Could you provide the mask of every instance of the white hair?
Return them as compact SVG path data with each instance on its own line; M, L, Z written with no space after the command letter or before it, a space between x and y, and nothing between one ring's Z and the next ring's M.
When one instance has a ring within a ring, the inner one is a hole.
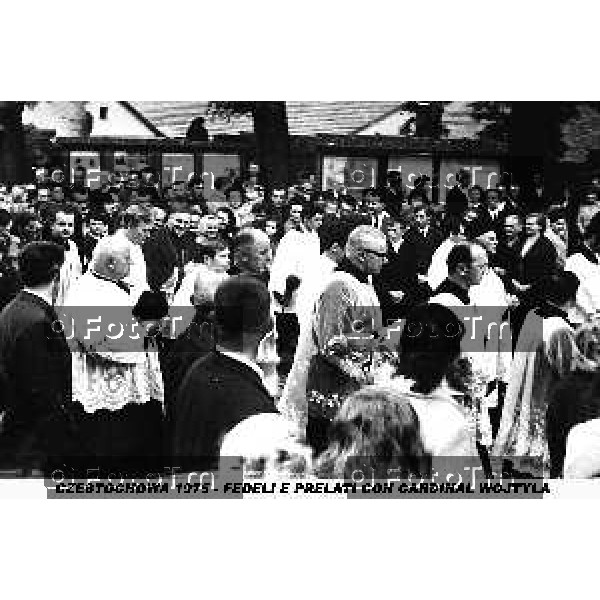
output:
M369 225L362 225L355 228L349 235L346 245L346 256L350 257L354 255L365 247L365 243L370 242L386 242L386 238L383 232Z
M125 254L130 252L130 243L124 236L112 235L101 238L98 242L93 252L89 267L91 270L95 270L105 264L108 259L114 258L115 255Z

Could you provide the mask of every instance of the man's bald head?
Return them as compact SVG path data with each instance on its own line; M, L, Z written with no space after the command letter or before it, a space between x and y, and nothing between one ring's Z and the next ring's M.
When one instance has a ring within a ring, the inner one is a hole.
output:
M356 228L350 233L346 246L346 257L353 265L357 267L365 274L379 274L386 259L387 249L387 241L384 233L373 227L363 225Z
M131 258L129 245L125 239L115 236L111 236L101 239L95 249L90 267L92 270L102 276L114 281L120 281L129 275Z
M200 269L198 274L194 283L193 304L195 307L199 307L213 304L216 291L218 287L228 276L223 273L216 273L207 269Z
M456 245L451 249L446 260L448 268L448 272L449 278L466 289L479 284L488 267L488 255L486 249L478 243L464 242Z
M241 229L235 238L234 243L234 258L235 264L242 273L262 277L268 276L272 260L272 254L270 240L267 234L261 230L252 228Z

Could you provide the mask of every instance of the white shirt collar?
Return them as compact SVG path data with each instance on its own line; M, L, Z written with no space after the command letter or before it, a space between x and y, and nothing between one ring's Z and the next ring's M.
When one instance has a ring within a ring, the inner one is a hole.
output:
M24 287L23 290L24 291L30 294L38 297L45 301L45 302L51 306L53 306L53 303L51 295L47 293L38 291L39 290L34 290L30 288Z
M541 236L537 235L539 236L531 237L526 239L522 248L521 255L522 259L528 253L531 248L538 240Z
M261 368L253 361L247 358L244 354L237 352L225 350L217 344L216 348L219 353L231 359L241 363L250 368L259 375L261 382L265 383L264 382L264 374Z

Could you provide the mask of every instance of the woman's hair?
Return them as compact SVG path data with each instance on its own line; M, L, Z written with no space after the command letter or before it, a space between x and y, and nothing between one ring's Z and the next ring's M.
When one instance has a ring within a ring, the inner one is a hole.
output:
M585 358L593 361L597 361L600 354L600 320L594 319L587 322L578 327L575 333L575 342L578 349Z
M461 350L461 342L465 329L463 324L450 309L440 305L431 303L418 306L411 310L403 327L398 348L399 354L398 373L414 381L413 391L426 394L435 390L441 383L447 374L451 366L459 357Z
M356 468L371 468L382 477L387 478L389 469L398 469L407 476L411 474L428 475L431 465L431 456L425 449L422 441L418 416L408 401L396 390L380 386L367 386L348 397L341 407L332 423L329 434L329 447L318 457L315 470L318 476L344 478L353 468L353 462L356 461Z

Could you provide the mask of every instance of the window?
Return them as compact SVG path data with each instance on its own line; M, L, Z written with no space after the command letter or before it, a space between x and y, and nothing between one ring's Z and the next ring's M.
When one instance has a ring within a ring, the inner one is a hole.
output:
M108 115L108 107L106 106L101 106L100 109L99 116L101 120L106 120Z

